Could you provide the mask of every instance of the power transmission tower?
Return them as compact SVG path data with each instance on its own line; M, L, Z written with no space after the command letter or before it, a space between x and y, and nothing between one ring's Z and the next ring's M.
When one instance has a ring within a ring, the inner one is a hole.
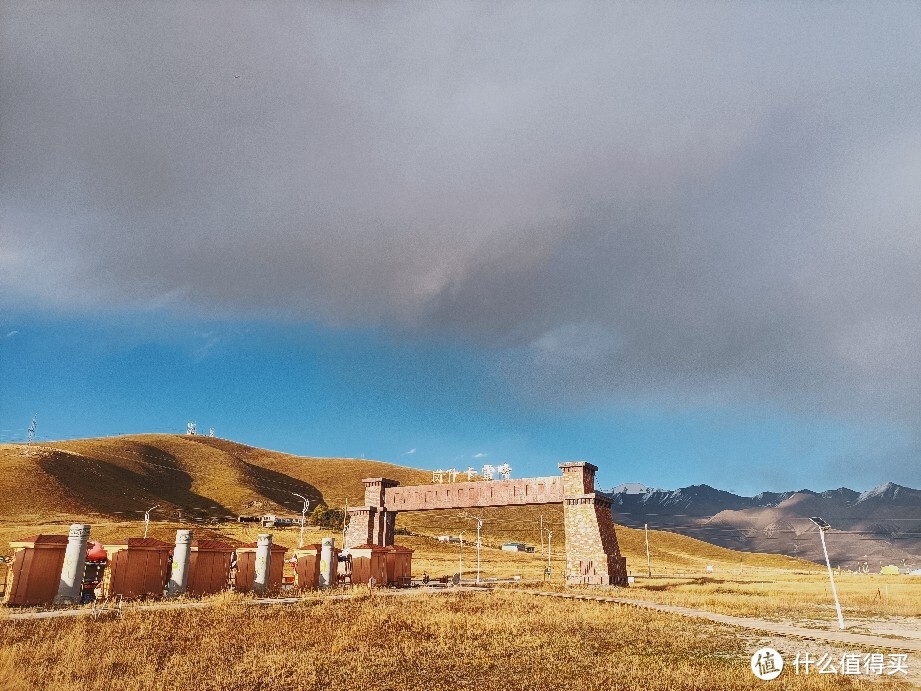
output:
M32 419L28 431L27 440L27 444L23 452L23 455L30 455L31 446L34 440L36 429L36 422L37 414L35 414Z

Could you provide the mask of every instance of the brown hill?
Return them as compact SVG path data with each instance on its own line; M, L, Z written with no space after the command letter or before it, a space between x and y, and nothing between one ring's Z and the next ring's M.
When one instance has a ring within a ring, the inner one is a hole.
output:
M24 455L19 445L0 445L0 497L0 520L36 521L54 517L108 516L139 519L147 508L159 503L158 516L184 515L223 520L247 513L300 513L301 502L293 493L306 495L314 506L321 500L334 507L349 499L358 504L363 493L361 478L386 475L405 483L420 483L431 477L425 472L376 461L299 457L252 447L221 439L175 435L134 435L122 437L46 443L32 449L30 455Z

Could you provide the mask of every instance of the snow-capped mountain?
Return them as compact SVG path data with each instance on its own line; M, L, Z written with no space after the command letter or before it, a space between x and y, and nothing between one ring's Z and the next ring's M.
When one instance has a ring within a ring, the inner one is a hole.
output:
M615 521L636 527L648 524L650 528L666 529L736 549L789 554L812 559L821 559L821 551L810 516L820 516L833 525L828 540L829 552L843 565L855 566L859 562L921 562L921 491L889 482L862 493L844 487L818 492L806 489L787 492L764 492L752 497L741 496L705 485L696 485L671 491L646 488L636 482L615 488L610 493Z

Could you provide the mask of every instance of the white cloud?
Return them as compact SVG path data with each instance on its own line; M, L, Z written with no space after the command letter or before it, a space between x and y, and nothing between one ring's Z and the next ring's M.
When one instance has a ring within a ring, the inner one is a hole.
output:
M479 452L474 454L473 454L472 458L477 459L483 458L489 455L487 454L489 453Z

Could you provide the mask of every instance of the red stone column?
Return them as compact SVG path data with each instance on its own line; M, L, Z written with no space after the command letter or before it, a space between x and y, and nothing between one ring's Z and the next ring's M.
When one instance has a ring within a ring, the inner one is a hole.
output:
M375 542L373 544L384 546L392 546L394 543L394 531L396 512L382 508L377 511L374 518L374 525L373 530Z
M381 507L385 506L385 493L388 488L398 486L399 482L395 480L380 477L376 478L366 478L362 480L365 487L365 506Z
M364 507L349 508L349 522L344 547L348 548L360 545L373 544L374 536L373 530L374 524L374 518L377 511L375 507L368 506Z
M567 561L566 574L567 584L627 585L626 562L620 553L610 509L610 500L594 491L594 479L597 467L584 461L559 464L563 474L563 503Z
M385 509L387 489L398 486L399 482L395 480L380 477L376 478L366 478L362 480L365 487L365 506L349 509L350 520L345 543L346 548L367 544L386 546L392 545L394 540L394 527L396 512Z

